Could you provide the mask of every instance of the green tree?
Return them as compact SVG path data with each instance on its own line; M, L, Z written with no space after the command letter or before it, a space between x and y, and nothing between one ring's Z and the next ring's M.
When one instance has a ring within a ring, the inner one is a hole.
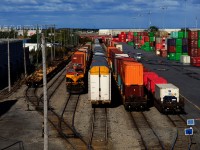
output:
M151 32L155 32L154 33L159 31L159 28L155 26L150 26L148 30Z

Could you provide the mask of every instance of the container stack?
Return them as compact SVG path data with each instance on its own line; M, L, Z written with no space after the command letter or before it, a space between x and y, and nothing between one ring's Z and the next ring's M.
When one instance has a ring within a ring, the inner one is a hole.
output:
M141 49L145 50L146 51L152 51L156 48L154 48L155 38L154 32L148 32L150 33L144 32L142 38L144 44L140 43L142 44Z
M121 32L118 36L119 38L119 42L126 42L126 33L125 32Z
M163 31L159 31L158 33L157 31L157 36L155 38L155 51L156 55L163 57L167 57L167 47L166 40L168 37L168 32Z
M189 31L188 36L188 52L191 58L191 64L194 66L200 66L200 31Z
M138 48L139 43L139 39L138 32L133 32L133 41L135 44L136 48Z
M127 37L127 42L132 42L133 40L133 32L128 32Z
M171 34L171 38L167 39L167 51L168 55L167 56L169 60L173 60L180 61L181 55L187 55L188 47L188 40L187 38L183 38L185 37L185 33L183 31L180 31L176 32L172 32Z

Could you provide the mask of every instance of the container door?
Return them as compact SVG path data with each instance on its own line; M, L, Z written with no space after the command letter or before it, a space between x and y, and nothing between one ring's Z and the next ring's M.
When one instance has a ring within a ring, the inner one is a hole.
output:
M100 78L100 100L110 100L110 76L108 75L101 75Z
M99 75L90 75L90 89L91 93L90 91L91 100L99 100L99 93L100 95L99 90Z

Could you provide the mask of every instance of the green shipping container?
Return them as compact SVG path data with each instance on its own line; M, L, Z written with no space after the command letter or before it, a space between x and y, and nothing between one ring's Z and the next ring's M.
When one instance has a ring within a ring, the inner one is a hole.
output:
M200 38L198 41L198 48L200 48Z
M170 37L173 38L178 38L178 32L174 32L176 31L172 32L171 31Z
M198 39L200 39L200 31L198 31Z
M134 42L130 42L130 40L127 44L131 46L134 46Z
M153 37L154 36L154 32L150 32L148 33L149 37Z
M188 38L188 32L186 30L186 37L185 35L185 31L184 34L183 38Z
M188 53L182 53L182 55L188 55Z
M150 37L150 42L151 42L155 41L155 37L153 36L154 37Z
M144 50L147 51L151 51L151 47L145 47Z
M181 38L177 38L176 41L176 46L182 46L182 39Z
M175 60L180 61L180 56L181 58L182 53L176 53L175 58Z
M136 36L139 34L136 32L133 33L135 37Z
M182 46L180 45L176 45L176 53L181 53L182 51Z
M145 42L144 45L146 47L150 47L150 42Z
M176 60L176 53L168 53L167 58L169 60Z
M178 31L178 38L184 38L184 32L182 31Z

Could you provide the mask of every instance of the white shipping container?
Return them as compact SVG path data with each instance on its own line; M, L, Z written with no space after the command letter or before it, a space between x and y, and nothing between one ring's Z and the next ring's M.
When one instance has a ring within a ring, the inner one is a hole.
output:
M166 84L156 84L155 91L155 98L157 99L161 99L161 102L163 102L163 98L166 96L175 96L177 98L177 102L179 102L179 88L174 85L170 83Z
M185 65L189 65L190 63L190 56L185 55L181 55L180 60L181 63Z
M122 45L120 44L116 44L116 48L120 50L121 51L123 51Z
M108 74L110 75L91 75L89 72L88 77L88 98L91 102L92 103L99 103L101 101L103 103L110 103L111 101L111 73Z

